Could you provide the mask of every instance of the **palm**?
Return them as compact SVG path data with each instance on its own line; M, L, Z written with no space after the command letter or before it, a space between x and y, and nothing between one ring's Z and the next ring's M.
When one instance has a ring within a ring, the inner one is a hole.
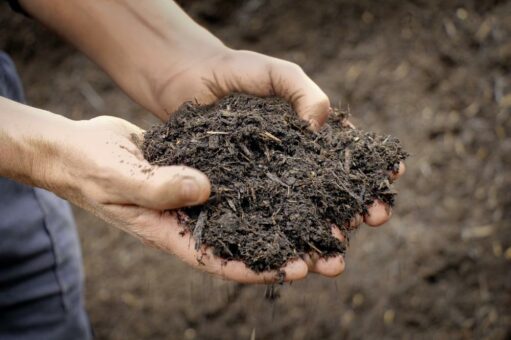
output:
M80 156L75 161L93 158L100 168L93 168L92 172L101 174L101 178L93 178L92 184L82 183L83 194L77 196L85 198L76 201L77 195L68 195L69 199L89 210L108 222L140 239L145 244L175 255L188 264L203 271L231 280L248 283L267 283L276 281L278 277L277 272L255 273L244 264L238 261L226 261L214 256L211 250L205 247L195 250L195 241L185 227L179 224L174 208L190 205L180 200L177 194L168 190L177 186L175 171L185 169L181 166L169 167L156 167L149 164L144 158L133 137L140 136L142 130L125 121L112 117L100 117L89 122L85 133L76 135L77 140L73 144L88 146L82 148ZM282 268L286 273L286 280L296 280L304 277L308 271L304 261L298 260ZM84 174L82 178L91 178L90 174ZM77 168L84 167L80 164L75 164ZM209 192L200 201L207 199Z

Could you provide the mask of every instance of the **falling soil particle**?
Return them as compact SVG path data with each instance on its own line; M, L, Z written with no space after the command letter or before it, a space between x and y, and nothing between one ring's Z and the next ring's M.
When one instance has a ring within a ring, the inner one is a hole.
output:
M320 132L312 132L286 101L276 97L260 98L243 94L232 94L211 105L202 106L187 102L171 116L170 120L147 131L142 146L144 156L151 164L160 166L182 164L201 170L211 179L212 193L207 203L201 206L182 209L189 217L182 221L195 240L198 248L203 245L212 248L215 255L226 260L240 260L256 272L279 269L289 261L311 253L327 257L344 254L347 245L350 221L358 215L367 213L368 207L377 199L393 206L396 193L392 190L389 175L398 170L399 164L407 155L396 138L378 135L347 127L345 114L335 111ZM338 227L346 239L342 242L333 236L332 227Z

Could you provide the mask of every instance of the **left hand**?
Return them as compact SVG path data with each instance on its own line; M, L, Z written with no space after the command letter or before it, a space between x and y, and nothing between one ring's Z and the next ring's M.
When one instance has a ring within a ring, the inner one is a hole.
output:
M202 104L211 103L233 92L240 92L263 97L273 95L277 95L289 101L302 119L309 121L315 130L325 123L330 111L330 102L327 96L305 73L297 64L250 51L234 50L225 47L221 48L215 47L211 53L188 60L183 67L176 70L171 77L164 77L156 88L158 89L156 99L160 106L160 112L152 112L161 117L175 111L183 102L194 100Z
M291 103L300 117L311 124L311 128L317 130L325 123L331 110L330 102L327 96L304 72L297 64L249 51L232 50L223 46L214 45L207 54L197 53L183 63L182 67L174 68L171 76L156 76L157 83L154 97L159 106L152 111L162 119L167 119L169 114L173 112L185 101L196 101L201 104L209 104L232 92L240 92L260 96L276 95L282 97ZM305 260L308 265L308 271L327 276L336 276L344 271L345 264L342 256L325 259L314 254L310 254ZM364 222L369 225L376 226L382 225L390 219L390 207L377 200L366 216L358 216L349 224L353 228ZM401 164L399 172L395 174L389 174L390 179L395 180L405 172L404 164ZM337 228L333 228L334 237L343 238Z

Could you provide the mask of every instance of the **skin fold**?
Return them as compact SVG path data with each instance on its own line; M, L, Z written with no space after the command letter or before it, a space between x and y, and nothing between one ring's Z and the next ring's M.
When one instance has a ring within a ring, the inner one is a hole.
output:
M119 117L103 116L84 121L74 121L58 115L0 98L0 175L49 190L96 215L111 224L137 237L144 243L175 255L191 266L226 279L247 283L271 283L280 279L276 272L255 273L240 262L217 259L209 249L194 250L194 241L188 234L183 237L175 213L168 210L204 203L208 198L212 187L208 179L201 171L178 165L163 167L150 166L144 159L136 144L144 131ZM190 18L173 1L157 0L109 0L93 1L71 0L25 0L20 3L30 15L66 39L99 65L134 101L163 120L184 101L193 100L203 104L212 102L233 91L261 96L278 95L288 100L302 118L308 121L313 129L318 129L326 120L330 111L330 103L325 93L295 64L254 52L231 49ZM310 272L332 277L344 272L345 264L342 256L326 259L310 253L306 258L290 262L283 268L286 281L300 280ZM355 218L350 225L353 229L363 222L376 227L390 219L390 209L380 202L375 202L368 215ZM402 164L398 173L388 175L395 181L405 170ZM334 225L332 232L341 239L340 231Z

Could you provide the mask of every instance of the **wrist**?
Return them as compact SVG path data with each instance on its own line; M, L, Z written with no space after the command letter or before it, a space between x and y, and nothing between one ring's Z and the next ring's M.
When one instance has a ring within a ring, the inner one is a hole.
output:
M47 111L37 109L10 101L2 99L0 103L0 153L2 157L0 164L0 175L31 185L48 189L52 189L60 185L64 179L61 175L64 167L62 161L65 144L65 136L71 134L75 122Z

